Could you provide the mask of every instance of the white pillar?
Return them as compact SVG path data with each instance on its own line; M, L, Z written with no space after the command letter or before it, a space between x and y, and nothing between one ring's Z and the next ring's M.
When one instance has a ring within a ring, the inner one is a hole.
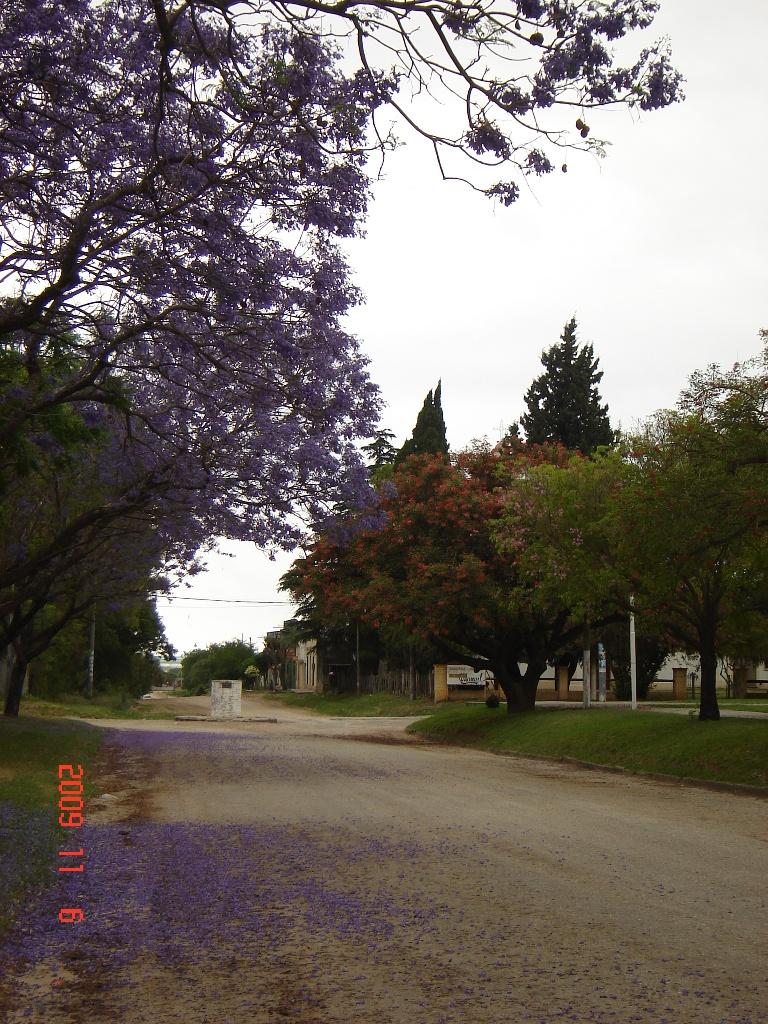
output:
M636 653L635 618L633 610L630 610L630 664L631 686L631 706L632 710L637 710L637 676ZM630 607L633 609L634 605L634 598L630 596Z

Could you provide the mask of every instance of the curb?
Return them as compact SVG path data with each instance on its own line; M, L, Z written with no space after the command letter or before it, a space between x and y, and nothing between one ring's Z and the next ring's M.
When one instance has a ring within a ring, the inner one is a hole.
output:
M278 718L260 717L215 718L210 716L204 716L184 715L182 716L175 716L174 720L181 722L200 722L221 724L232 723L267 723L278 724Z
M584 761L566 756L554 757L513 751L495 750L479 746L457 743L451 743L425 736L427 743L433 745L459 748L483 752L497 756L514 758L520 760L530 760L555 765L566 765L590 771L596 771L619 775L632 779L647 780L683 787L704 789L716 792L723 792L741 796L749 796L768 800L768 787L754 786L747 784L733 783L684 777L661 773L634 771L621 766L614 766Z
M588 770L599 771L623 775L630 778L644 779L682 786L706 789L717 792L723 792L766 799L768 795L768 788L743 784L698 779L690 777L684 777L661 773L633 771L622 766L612 766L589 762L567 757L553 758L531 755L532 759L570 765ZM500 751L499 754L521 758L529 755Z

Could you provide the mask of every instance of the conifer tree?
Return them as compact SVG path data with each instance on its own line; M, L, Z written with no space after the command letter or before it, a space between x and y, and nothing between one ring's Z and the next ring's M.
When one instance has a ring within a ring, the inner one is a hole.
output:
M589 454L602 445L610 445L615 437L609 421L607 405L602 403L598 385L604 374L597 369L599 360L595 358L592 345L579 346L576 339L577 322L573 316L565 326L559 343L542 353L541 360L545 371L532 383L525 396L527 411L519 420L528 441L534 443L559 442L569 449Z
M412 454L447 454L449 449L446 434L446 429L441 402L441 381L439 381L434 393L430 390L425 398L423 406L418 415L412 435L404 444L398 453L395 462L399 464Z
M367 453L369 461L369 469L376 470L394 463L398 450L390 443L395 436L394 431L384 428L375 430L372 441L362 446L362 450Z

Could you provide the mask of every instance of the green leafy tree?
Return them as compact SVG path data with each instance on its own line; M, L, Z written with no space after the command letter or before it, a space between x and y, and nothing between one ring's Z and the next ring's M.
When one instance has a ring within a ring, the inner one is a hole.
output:
M643 603L663 621L666 633L674 645L699 655L701 671L700 719L719 719L716 691L717 658L734 653L743 656L758 647L768 628L768 547L764 528L768 522L768 481L763 463L745 464L737 474L733 469L734 452L738 450L736 431L714 416L673 412L660 413L639 437L630 438L625 483L615 498L621 558Z
M598 388L603 375L598 369L599 360L595 358L592 345L578 346L576 338L577 323L574 316L565 326L559 343L542 353L541 360L545 370L531 385L525 396L527 411L519 420L530 443L559 443L568 449L588 454L600 446L609 445L615 440L608 416L607 405L602 403Z
M187 652L182 658L182 676L185 687L195 689L209 686L212 679L244 679L246 670L250 666L258 663L259 655L255 648L250 644L240 640L232 640L227 642L212 644L205 648Z
M653 632L670 647L698 654L701 665L701 719L719 719L715 687L718 656L735 655L743 658L761 648L768 625L768 553L764 529L768 519L768 491L763 463L753 462L734 472L734 455L738 450L738 430L710 410L710 415L666 411L657 415L638 436L626 439L620 448L589 459L575 457L564 467L535 467L511 488L500 530L499 545L518 552L519 571L533 588L538 602L552 601L558 595L576 618L593 623L627 618L630 594L634 594L640 620L653 622Z
M405 669L412 664L419 671L427 670L439 660L441 652L436 646L399 622L378 620L376 627L365 618L357 618L349 608L319 602L317 594L304 586L304 560L299 558L281 578L280 585L282 590L293 593L299 602L295 621L298 639L315 639L322 659L330 662L338 654L349 658L359 645L361 672L375 674L383 659L389 667ZM366 579L364 575L352 572L352 562L341 557L336 563L333 570L339 583L351 590L364 586Z
M571 678L585 648L592 649L609 625L622 619L628 612L630 591L626 579L612 557L613 529L606 500L622 474L620 461L613 452L595 462L575 453L561 460L532 466L528 471L509 474L505 480L505 500L502 512L494 526L495 541L503 557L513 557L517 563L520 588L528 591L531 607L543 616L555 608L566 609L573 643L549 654L549 661L566 667Z
M158 659L173 656L173 650L167 639L153 599L146 598L122 609L97 613L94 654L94 693L120 689L137 696L163 681ZM38 696L54 698L66 693L76 693L83 689L90 639L90 615L69 622L52 641L49 647L31 662L31 692Z
M411 455L419 455L438 454L447 455L449 448L446 436L446 429L441 400L441 383L439 381L434 393L430 390L425 398L423 406L418 415L412 435L404 444L397 454L395 461L398 465Z
M114 688L127 690L130 694L139 695L152 687L162 685L163 679L159 664L159 657L170 658L174 652L165 635L163 624L158 615L154 601L143 601L121 613L96 616L96 641L94 649L94 687L107 689Z
M718 427L721 438L730 448L728 467L735 475L744 467L768 464L768 329L759 332L764 344L763 350L758 356L725 370L714 364L692 375L679 403L682 410L705 418Z

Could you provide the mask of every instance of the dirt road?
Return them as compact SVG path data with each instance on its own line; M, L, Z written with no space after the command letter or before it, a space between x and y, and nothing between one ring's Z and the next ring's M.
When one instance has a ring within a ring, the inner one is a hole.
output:
M88 870L74 882L64 875L31 912L7 949L25 962L5 975L0 994L10 1024L70 1024L121 1020L131 1024L354 1024L555 1024L563 1021L602 1024L766 1024L766 802L469 751L393 743L404 722L324 719L280 709L280 723L216 727L191 723L130 723L110 734L108 762L92 768L110 796L92 807L82 838ZM80 925L58 926L51 914L65 897L84 907L88 919ZM378 743L363 738L378 730Z

